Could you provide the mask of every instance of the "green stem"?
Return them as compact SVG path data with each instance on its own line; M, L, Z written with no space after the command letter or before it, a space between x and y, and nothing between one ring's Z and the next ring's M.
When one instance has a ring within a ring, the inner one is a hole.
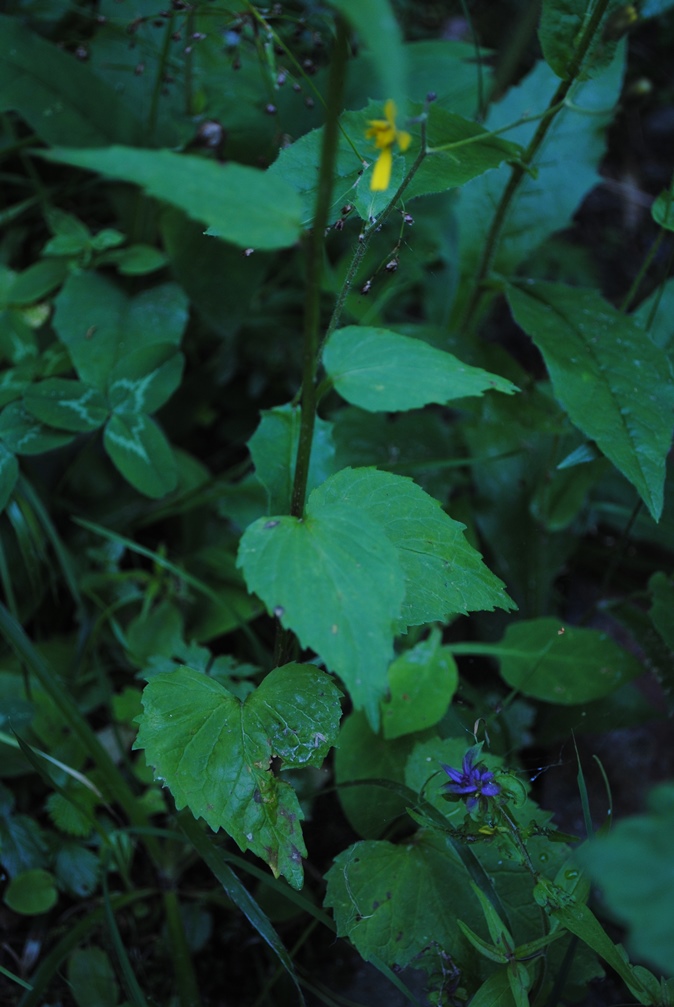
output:
M316 373L318 364L318 335L320 320L321 285L324 260L324 234L328 223L339 134L338 118L342 105L347 57L347 29L341 18L337 18L337 32L329 79L327 120L324 129L318 187L313 225L307 246L307 290L304 319L304 354L301 405L301 422L291 502L291 514L298 518L303 517L317 403Z
M324 128L314 220L307 244L307 287L304 318L304 340L300 430L291 499L291 515L301 519L304 513L313 438L318 401L316 376L319 357L319 333L321 292L324 258L324 239L329 217L339 134L339 115L342 107L347 57L347 30L344 21L338 16L336 23L336 37L328 86L326 123ZM289 661L295 644L294 635L281 627L280 622L277 626L274 661L276 666L281 666Z
M474 280L474 285L461 322L463 328L471 327L478 311L483 294L483 285L490 271L497 252L502 230L512 202L524 177L528 172L546 137L552 123L559 112L577 78L592 41L606 12L610 0L597 0L593 12L567 69L567 78L561 81L550 102L533 137L519 162L513 166L510 178L497 207Z
M153 145L154 141L158 117L159 104L173 32L174 14L172 10L166 24L164 38L157 68L157 72L153 89L147 127L149 145Z

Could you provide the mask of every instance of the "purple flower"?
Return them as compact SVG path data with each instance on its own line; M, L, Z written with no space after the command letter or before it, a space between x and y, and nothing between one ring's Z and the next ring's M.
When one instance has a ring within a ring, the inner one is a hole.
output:
M468 811L472 811L479 803L481 798L488 798L497 796L502 788L494 780L494 773L486 768L484 763L475 763L476 759L481 751L481 743L470 748L464 756L461 769L455 769L442 763L442 767L452 782L445 785L444 790L449 793L459 795L469 795L466 805Z

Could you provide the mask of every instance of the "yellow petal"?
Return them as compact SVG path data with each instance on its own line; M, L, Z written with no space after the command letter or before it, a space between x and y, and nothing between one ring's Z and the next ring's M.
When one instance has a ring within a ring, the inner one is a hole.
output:
M388 123L395 131L395 122L397 113L397 109L394 101L390 99L385 103L384 110L384 114Z
M392 166L392 154L390 146L382 150L376 163L373 170L370 186L372 191L384 191L388 188L390 181Z
M397 140L400 150L403 152L407 150L411 142L412 138L408 132L404 131L399 131L397 134Z

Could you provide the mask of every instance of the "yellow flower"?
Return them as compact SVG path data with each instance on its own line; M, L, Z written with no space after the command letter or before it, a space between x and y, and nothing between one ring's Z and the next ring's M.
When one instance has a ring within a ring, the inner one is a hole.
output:
M373 138L376 147L380 152L373 171L370 187L372 191L385 191L389 186L393 161L392 148L396 142L402 152L406 151L411 142L411 135L406 131L396 129L396 105L392 100L388 100L384 107L384 119L369 120L369 128L366 132L366 138Z

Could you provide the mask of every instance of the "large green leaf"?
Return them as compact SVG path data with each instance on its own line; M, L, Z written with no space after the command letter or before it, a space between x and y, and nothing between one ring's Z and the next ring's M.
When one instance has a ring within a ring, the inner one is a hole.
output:
M153 498L160 498L175 489L177 482L177 465L170 445L156 423L144 413L122 412L111 416L104 430L104 446L113 463L128 482L141 493Z
M214 161L164 150L149 150L113 146L102 150L82 150L58 148L40 153L49 159L98 172L106 176L137 184L145 189L148 194L182 210L190 217L208 226L208 233L245 248L270 249L286 247L295 243L300 235L300 201L290 185L259 170L232 162L222 165Z
M289 513L301 422L301 409L289 404L262 411L260 424L247 444L254 463L257 478L267 491L270 513ZM334 470L334 460L335 450L332 438L332 424L317 417L314 430L307 486L308 492L324 481Z
M405 580L405 598L402 606L401 623L406 626L444 620L449 616L477 610L509 609L513 607L501 581L488 570L478 552L469 545L463 534L465 526L449 517L439 503L408 478L370 468L351 469L347 468L323 483L312 495L313 506L324 508L337 508L376 523L395 546Z
M188 304L186 296L177 284L167 283L147 288L132 299L118 286L98 273L80 272L69 277L55 300L54 327L60 339L66 346L80 379L106 393L110 376L117 364L140 349L160 343L179 344L188 319Z
M570 65L575 55L582 34L592 14L594 5L585 0L543 0L543 4L538 34L544 57L556 74L563 79L568 79ZM598 70L603 69L613 56L616 46L615 35L611 38L610 25L612 16L625 9L624 0L609 0L606 10L596 30L582 66L582 76L593 76Z
M275 876L284 875L295 888L302 887L302 858L306 853L299 823L304 817L294 790L271 771L271 758L280 758L287 769L321 765L336 736L341 712L338 690L327 675L311 665L290 664L272 671L257 689L242 702L213 679L188 667L153 677L143 692L144 712L134 747L143 748L156 776L170 788L179 810L187 805L196 817L203 817L213 830L224 828L244 851L250 849L269 864Z
M40 138L49 143L96 146L117 142L134 142L140 135L140 126L132 111L121 102L112 88L96 78L88 67L68 52L50 43L23 25L19 19L0 15L0 36L3 42L0 58L0 111L16 110Z
M532 338L543 354L556 396L572 420L586 436L594 440L605 455L635 487L656 521L662 513L666 459L671 446L674 423L674 384L666 354L654 345L638 323L618 311L595 291L539 282L508 290L507 295L515 320Z
M511 382L499 376L463 363L451 354L438 349L420 340L401 335L386 329L353 325L334 331L324 349L323 364L337 391L350 403L372 412L381 411L402 411L418 408L430 403L445 403L454 399L482 394L491 389L511 394L517 390Z
M584 82L573 91L573 104L566 107L556 116L541 147L532 172L521 181L506 217L493 263L494 269L508 275L550 234L567 226L582 199L601 180L597 169L606 149L604 133L613 116L613 108L621 92L625 49L621 47L612 64L595 79ZM461 191L456 209L459 224L462 274L469 280L483 251L495 209L511 176L510 167L503 166L469 182ZM558 80L546 64L540 61L517 87L511 89L501 101L491 106L486 124L489 129L501 128L540 108L557 87ZM531 140L538 126L536 121L522 124L508 132L507 137L525 146Z
M474 907L467 872L452 848L449 838L443 834L422 830L415 835L413 842L396 846L386 841L364 841L356 844L338 856L326 876L328 884L325 904L333 908L338 934L349 938L366 961L376 955L390 965L405 967L432 942L437 942L448 954L455 955L461 939L456 920L460 916L472 926L480 927L479 911Z
M629 926L629 943L635 954L668 975L674 975L672 952L674 945L674 916L671 911L674 900L674 850L671 839L674 826L674 786L667 784L655 789L650 796L648 813L617 822L609 835L598 837L578 850L578 858L601 887L603 896L612 913Z
M345 683L357 709L365 709L375 730L379 722L379 702L386 690L386 671L393 654L393 633L404 595L403 573L397 551L375 520L359 509L339 502L332 504L317 496L321 488L311 493L303 520L287 516L259 519L246 530L240 544L238 559L250 591L256 593L284 627L295 632L303 647L314 649Z
M25 408L40 421L55 428L76 432L88 432L96 429L104 423L109 413L108 405L100 392L91 386L79 381L60 378L48 378L31 386L26 392L23 399Z
M642 664L604 633L595 630L566 626L555 618L541 618L535 620L514 623L509 626L501 644L492 650L501 660L501 675L509 685L526 695L549 702L565 705L584 703L607 695L643 672Z

